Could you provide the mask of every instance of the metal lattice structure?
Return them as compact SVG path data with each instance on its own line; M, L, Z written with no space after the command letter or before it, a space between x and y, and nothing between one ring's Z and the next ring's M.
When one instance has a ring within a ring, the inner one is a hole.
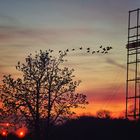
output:
M140 9L134 9L136 10L129 11L128 24L128 42L126 47L127 49L127 71L126 88L126 118L139 119L140 119Z

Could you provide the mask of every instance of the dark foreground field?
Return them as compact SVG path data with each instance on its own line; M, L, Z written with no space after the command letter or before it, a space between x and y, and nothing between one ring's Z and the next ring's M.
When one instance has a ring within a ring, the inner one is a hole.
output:
M92 117L81 117L79 118L70 120L63 125L62 126L58 126L52 129L51 135L49 139L50 140L140 140L140 123L138 120L137 122L120 119L100 119ZM10 135L7 138L7 140L18 140L18 138L16 136ZM27 138L22 138L22 140L34 140L29 136L25 137ZM5 140L1 138L0 140ZM43 139L44 140L48 138Z
M131 122L127 120L117 119L99 119L91 117L82 117L76 120L72 120L68 122L64 125L60 127L57 128L55 133L52 137L52 140L140 140L140 123L138 122Z

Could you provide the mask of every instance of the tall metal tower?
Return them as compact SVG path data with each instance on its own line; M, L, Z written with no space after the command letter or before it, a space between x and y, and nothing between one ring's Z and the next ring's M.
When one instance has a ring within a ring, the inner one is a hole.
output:
M128 24L128 35L127 50L127 72L126 89L126 118L139 119L140 119L140 9L134 9L136 10L129 11Z

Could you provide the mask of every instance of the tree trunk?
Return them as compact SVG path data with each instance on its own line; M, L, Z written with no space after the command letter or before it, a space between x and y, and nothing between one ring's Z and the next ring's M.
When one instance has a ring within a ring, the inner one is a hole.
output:
M49 139L49 133L50 133L50 119L51 119L51 86L52 86L52 80L53 80L53 76L51 75L51 78L49 83L49 89L48 89L48 116L47 116L47 139ZM52 70L52 74L54 69ZM54 68L54 67L53 67Z
M39 122L40 121L36 120L35 129L35 140L41 140L40 137L40 129Z
M39 91L40 87L38 83L40 82L37 82L37 92L36 105L36 116L35 129L35 137L36 135L35 139L37 140L41 140L40 135L40 120L39 107Z
M51 96L49 92L48 105L48 111L47 124L47 139L49 139L49 134L50 132L49 133L50 129L50 124L51 110L51 103L50 99L51 101Z

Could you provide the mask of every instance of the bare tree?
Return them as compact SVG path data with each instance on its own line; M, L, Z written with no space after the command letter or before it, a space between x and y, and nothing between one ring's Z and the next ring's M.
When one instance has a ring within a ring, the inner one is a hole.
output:
M66 117L70 117L74 112L70 109L74 108L81 107L89 102L86 101L86 95L80 94L75 92L76 88L80 85L80 81L74 81L73 69L69 69L63 65L61 65L64 61L64 57L66 56L66 52L61 52L58 58L51 56L49 51L40 51L41 52L35 54L35 56L30 55L25 59L25 63L22 64L18 62L16 69L22 73L22 77L15 79L10 75L5 75L3 80L2 91L0 97L3 103L3 109L10 115L17 114L18 117L26 121L26 123L33 126L36 134L36 139L39 140L40 138L40 123L41 119L47 119L47 127L49 127L51 123L55 123L61 121Z

